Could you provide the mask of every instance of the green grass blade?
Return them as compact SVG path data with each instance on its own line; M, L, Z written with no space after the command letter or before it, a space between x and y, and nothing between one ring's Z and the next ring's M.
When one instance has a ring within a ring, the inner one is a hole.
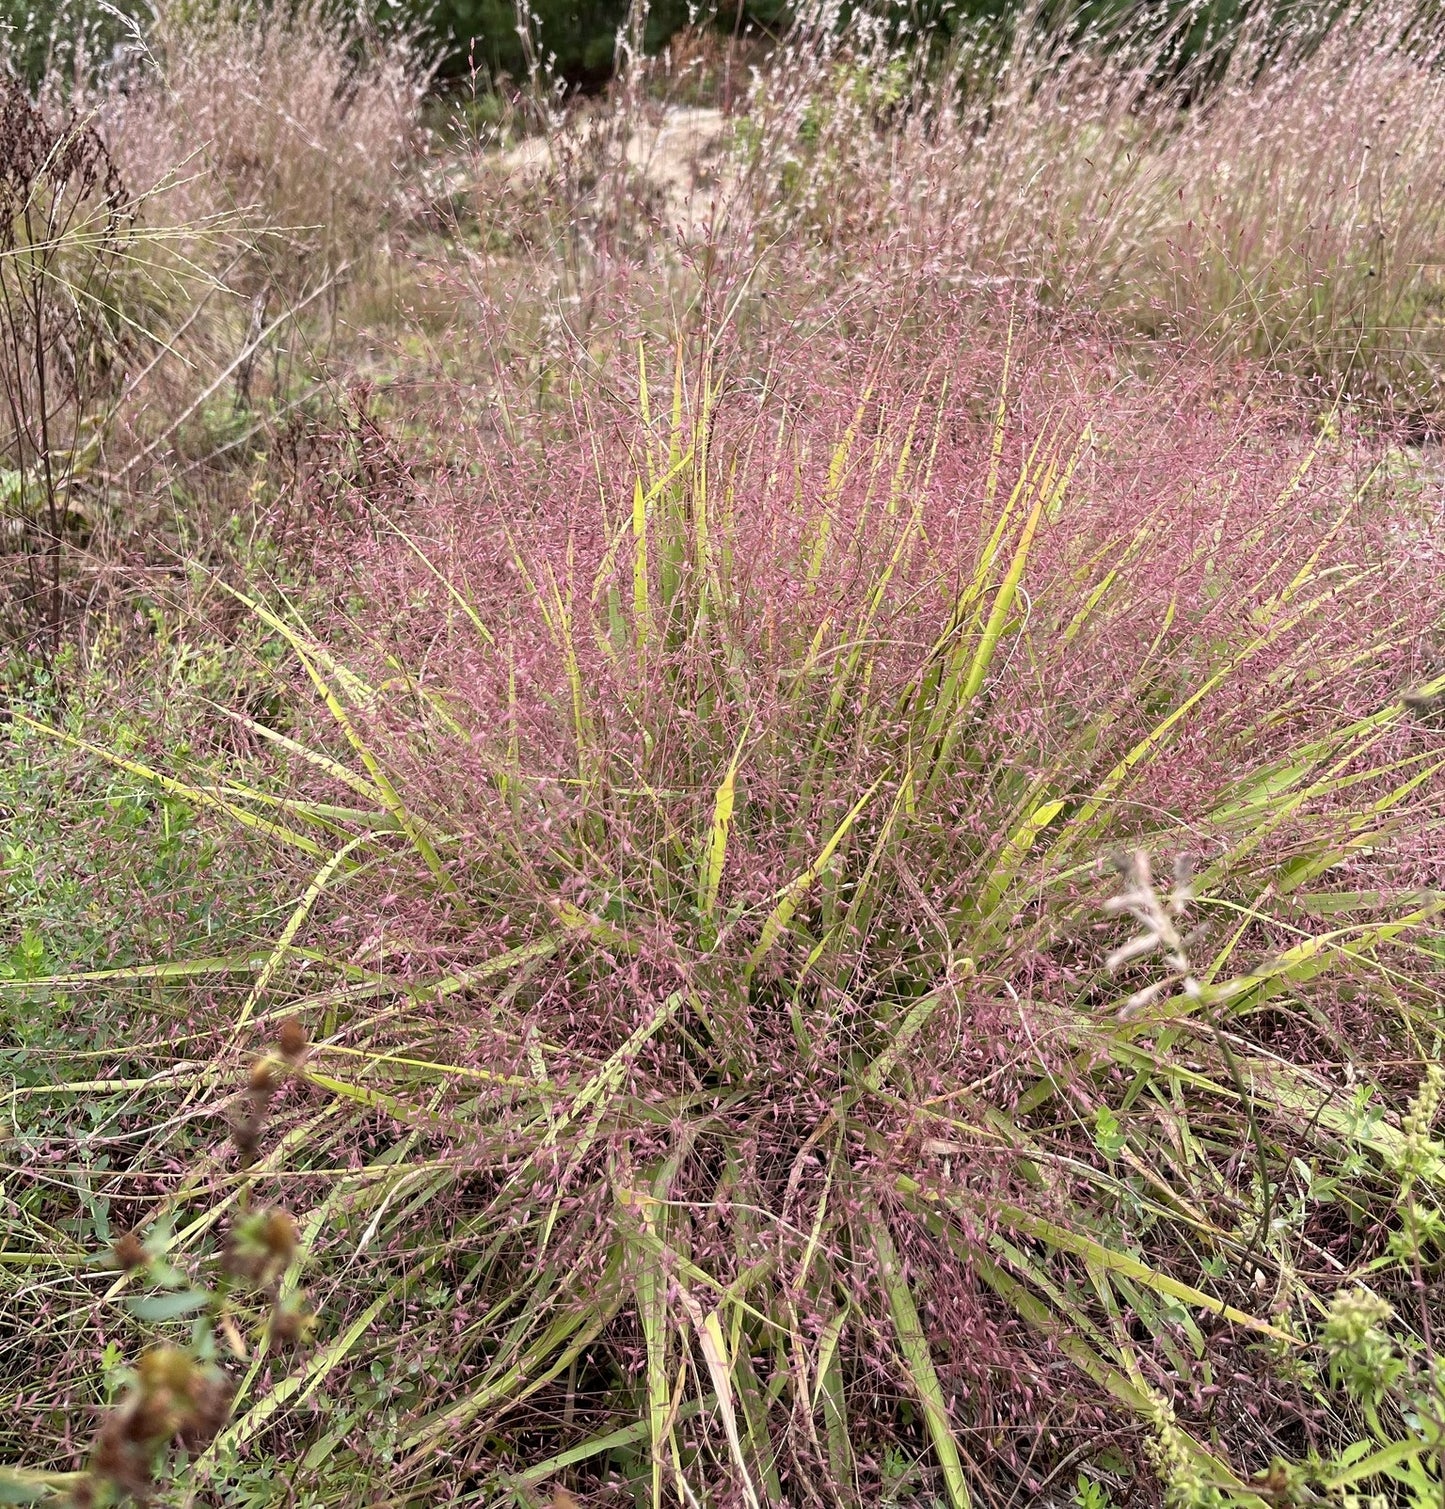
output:
M888 1227L877 1208L868 1211L881 1283L884 1289L905 1368L924 1413L932 1443L942 1471L952 1509L971 1509L972 1500L965 1479L960 1455L950 1424L941 1389L917 1310Z
M204 788L187 783L32 718L13 707L8 713L12 721L65 745L90 755L166 793L179 797L193 805L219 811L242 826L284 843L318 859L325 857L325 851L311 839L283 825L267 821Z
M806 892L815 882L861 814L871 801L885 777L880 775L857 801L835 829L814 861L782 890L773 909L765 921L758 941L747 960L745 974L749 979L787 929L798 906Z

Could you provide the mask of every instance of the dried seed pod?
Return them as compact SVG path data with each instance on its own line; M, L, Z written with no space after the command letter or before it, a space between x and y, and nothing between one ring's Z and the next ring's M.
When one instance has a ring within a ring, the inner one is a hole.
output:
M255 1161L259 1148L263 1119L253 1111L233 1122L231 1129L231 1140L239 1152L242 1168L248 1168Z
M249 1087L253 1095L268 1096L278 1088L286 1072L286 1065L272 1055L268 1054L256 1060L252 1065L249 1077Z
M229 1235L223 1257L223 1266L228 1273L265 1289L276 1283L297 1252L298 1234L295 1222L288 1212L278 1207L250 1213L238 1222Z
M298 1298L293 1298L277 1303L272 1314L269 1332L269 1340L272 1350L295 1346L307 1339L316 1326L316 1315Z
M142 1390L166 1387L183 1394L189 1391L197 1369L194 1359L182 1349L171 1345L161 1345L148 1350L141 1358L136 1368Z
M96 1437L91 1460L92 1482L105 1483L142 1503L148 1503L160 1455L168 1442L177 1441L192 1450L203 1447L214 1438L228 1417L235 1386L216 1366L201 1363L191 1352L170 1344L149 1349L137 1362L135 1386L104 1419ZM77 1496L76 1503L92 1503L94 1492L87 1498Z
M295 1254L298 1242L298 1231L293 1217L283 1209L274 1206L266 1215L264 1239L270 1252L278 1261L289 1262Z
M145 1266L149 1262L149 1257L138 1237L132 1232L121 1236L112 1243L111 1250L114 1263L119 1270L129 1272Z
M123 1434L125 1439L138 1447L154 1448L172 1437L186 1418L187 1404L168 1388L162 1387L142 1392L125 1413L123 1419Z
M229 1415L234 1392L234 1383L218 1369L212 1368L200 1374L193 1389L190 1410L178 1428L177 1435L188 1450L194 1451L208 1445L223 1427Z
M141 1503L148 1501L154 1475L153 1450L129 1439L126 1433L127 1417L123 1409L108 1416L97 1436L91 1459L91 1470L94 1476L112 1484Z
M278 1032L277 1045L281 1054L289 1064L295 1065L304 1055L308 1046L308 1037L304 1028L295 1018L288 1018L282 1022Z

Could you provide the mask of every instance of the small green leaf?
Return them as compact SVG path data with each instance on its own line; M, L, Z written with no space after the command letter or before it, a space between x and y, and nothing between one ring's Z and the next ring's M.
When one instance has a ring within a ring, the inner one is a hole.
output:
M1095 1114L1094 1140L1101 1153L1112 1161L1118 1157L1124 1146L1126 1140L1117 1117L1107 1106L1100 1106Z
M211 1300L210 1294L202 1290L192 1289L144 1297L132 1301L130 1307L132 1313L140 1320L154 1322L170 1320L205 1307Z

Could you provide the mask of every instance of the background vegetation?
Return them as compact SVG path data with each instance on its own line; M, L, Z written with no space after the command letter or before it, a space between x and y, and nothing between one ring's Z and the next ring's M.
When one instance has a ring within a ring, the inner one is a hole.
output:
M0 1177L0 1496L13 1503L923 1505L1432 1506L1444 1484L1441 925L1445 531L1438 441L1445 243L1442 34L1427 11L1373 3L1348 10L1092 17L726 16L675 32L541 20L531 62L492 53L475 79L438 81L436 37L321 7L168 9L77 59L18 42L0 109L1 1038L6 1118Z
M460 75L474 68L522 81L536 62L571 85L598 86L613 74L619 34L626 32L629 12L624 0L536 0L522 10L533 36L529 45L520 37L517 5L496 0L386 0L370 10L376 24L408 31L439 56L444 76ZM11 55L32 82L51 69L69 70L77 63L102 66L133 48L153 16L145 5L94 5L85 0L45 0L35 4L9 0L0 7L0 30L8 34ZM662 0L647 7L641 38L647 51L654 54L685 28L698 25L727 34L781 36L798 15L784 0L750 0L710 7L684 4L682 0ZM978 24L1011 24L1020 8L1010 0L915 0L875 8L894 36L922 36L941 46ZM1184 50L1189 55L1229 32L1241 18L1240 0L1208 0L1205 4L1174 1L1151 12L1146 24L1155 28L1183 18ZM1080 3L1037 6L1032 13L1056 26L1116 28L1122 20L1138 26L1137 8L1117 0L1084 0ZM835 22L847 26L854 16L852 6L837 8Z

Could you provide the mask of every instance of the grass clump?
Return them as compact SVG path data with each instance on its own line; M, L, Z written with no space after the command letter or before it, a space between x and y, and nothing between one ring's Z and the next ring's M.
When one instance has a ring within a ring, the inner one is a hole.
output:
M227 222L245 266L301 301L355 229L375 329L360 335L349 395L291 445L274 421L295 396L279 377L234 394L237 291L182 414L135 419L132 476L211 486L230 514L108 625L127 658L67 649L7 696L5 885L17 916L0 991L18 1194L0 1282L43 1321L4 1335L3 1492L266 1503L990 1504L1435 1502L1442 1476L1438 1370L1441 750L1441 583L1432 491L1366 421L1350 224L1326 259L1261 216L1262 177L1221 210L1250 220L1253 301L1163 291L1208 258L1176 237L1213 170L1285 161L1275 130L1319 77L1361 76L1354 120L1388 68L1425 97L1424 38L1383 11L1305 40L1244 41L1173 95L1143 53L1015 39L1009 72L956 68L948 90L904 59L797 33L798 74L760 73L741 122L689 115L717 147L706 178L646 193L636 138L663 110L632 75L521 184L499 158L470 202L499 211L475 238L413 224L404 268L367 235L405 195L384 169L303 258ZM343 58L261 66L324 36L277 20L231 50L248 80L297 85L326 141L376 77ZM279 131L251 198L283 206L341 168ZM1285 206L1308 217L1335 192L1319 178ZM1423 351L1430 333L1412 293L1398 307ZM170 100L138 88L132 121ZM1318 324L1288 302L1312 285ZM672 221L685 189L714 197Z
M231 778L204 800L273 844L287 900L258 974L216 1019L217 1042L238 1045L294 1016L314 1038L294 1096L267 1108L277 1139L246 1142L247 1184L284 1180L319 1266L320 1349L298 1385L252 1381L197 1471L210 1474L245 1442L304 1457L328 1501L378 1471L399 1499L475 1493L529 1503L559 1474L580 1490L625 1481L642 1501L869 1502L911 1490L956 1505L1042 1491L1102 1437L1096 1468L1143 1489L1154 1461L1180 1502L1258 1503L1252 1476L1300 1455L1293 1432L1307 1418L1322 1482L1352 1439L1347 1418L1293 1406L1278 1377L1305 1376L1340 1273L1383 1261L1388 1232L1335 1220L1395 1179L1402 1133L1332 1076L1381 1030L1404 1058L1431 1057L1434 990L1413 963L1439 906L1417 883L1440 820L1430 795L1439 756L1405 704L1417 627L1439 613L1432 582L1388 551L1339 441L1278 445L1278 413L1223 427L1202 408L1165 443L1119 399L1028 413L1038 347L989 395L968 367L938 367L909 389L837 352L834 387L817 352L777 347L764 390L731 384L721 345L680 356L661 389L644 361L607 413L598 395L515 440L505 465L445 476L400 521L406 470L371 500L380 542L340 563L334 622L252 603L330 711L293 752L291 785ZM1165 907L1136 863L1123 902L1147 927L1142 946L1109 925L1100 862L1119 846L1194 859L1192 880ZM202 1245L235 1176L186 1173L156 1205ZM326 1387L336 1423L319 1434L286 1401ZM374 1376L398 1380L384 1428L369 1423ZM1358 1016L1359 992L1390 1001L1388 1018ZM1334 1195L1299 1199L1296 1164Z
M177 228L239 225L252 243L233 276L248 298L264 291L277 308L298 300L344 266L356 268L405 208L402 199L403 169L420 147L418 118L428 70L404 37L383 38L359 22L348 28L322 6L281 7L274 11L224 5L177 13L148 34L146 57L99 92L93 103L102 131L130 180L154 187L152 212Z

